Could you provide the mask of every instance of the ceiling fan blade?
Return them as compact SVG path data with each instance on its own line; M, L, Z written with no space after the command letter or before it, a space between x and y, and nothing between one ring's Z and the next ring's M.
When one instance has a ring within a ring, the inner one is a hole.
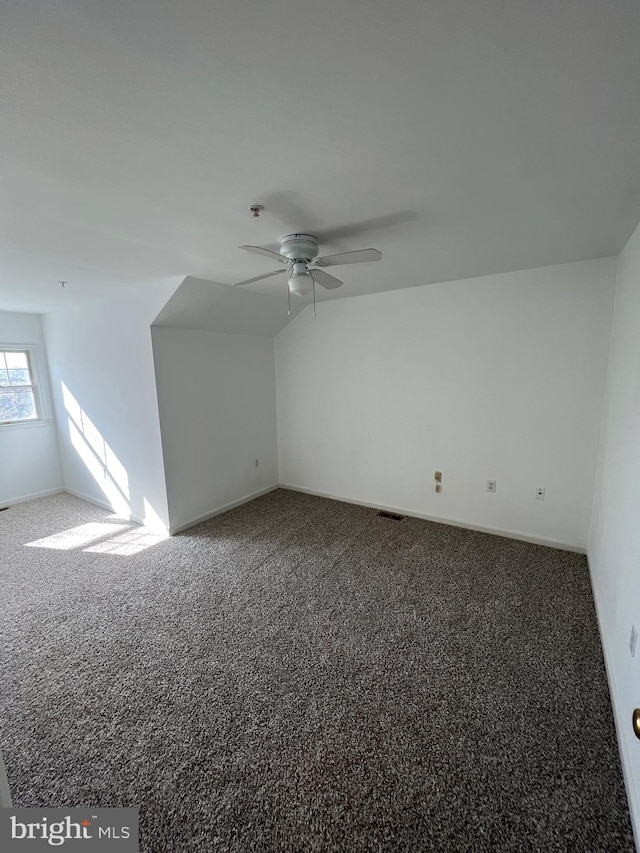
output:
M272 259L276 259L282 263L290 263L289 259L278 253L258 246L243 245L238 248L240 248L253 253L263 255Z
M335 289L342 286L343 282L320 269L313 268L309 268L309 272L315 283L320 285L326 289Z
M379 261L383 254L376 249L370 248L356 251L342 253L316 258L314 263L320 266L329 266L367 262Z
M245 280L233 283L234 287L248 284L272 277L284 273L288 271L285 269L278 269L276 271L261 275Z

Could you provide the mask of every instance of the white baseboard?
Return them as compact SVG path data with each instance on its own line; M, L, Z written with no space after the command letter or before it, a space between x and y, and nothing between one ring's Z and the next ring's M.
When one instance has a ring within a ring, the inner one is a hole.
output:
M207 512L190 520L169 528L170 535L174 535L200 523L257 498L278 488L299 492L338 501L392 512L434 522L527 542L582 554L586 554L586 549L582 546L553 539L536 537L520 532L476 525L459 520L423 514L401 508L378 504L310 489L300 486L282 483L275 484ZM109 502L68 487L53 489L4 501L1 505L9 505L66 491L79 498L109 511L116 512ZM127 517L133 522L144 525L144 519L131 512Z
M61 493L66 490L62 487L55 488L13 498L1 500L0 505L4 506L8 506L51 495Z
M134 522L141 525L145 523L143 518L133 513L130 513L126 516L120 516L111 504L107 501L68 487L61 491L65 491L87 502L102 508L119 516L124 518L125 517Z
M618 691L615 674L606 634L603 631L598 600L596 595L591 567L587 557L600 638L608 681L620 758L630 814L636 849L640 852L640 791L636 788L631 770L631 757L629 753L627 740L624 734L631 722L630 714L624 714L618 703Z
M460 520L434 516L418 513L411 510L389 506L322 492L291 484L280 484L280 488L353 504L391 512L425 520L512 539L582 554L587 554L584 546L553 539L537 537L517 531L506 530L476 525Z
M182 532L198 524L251 501L255 499L271 492L279 488L279 484L275 484L248 495L210 511L178 525L170 527L170 535L174 535Z
M174 535L202 522L257 498L278 488L299 492L333 500L392 512L434 522L527 542L534 544L585 554L587 550L582 546L554 539L535 537L522 532L476 525L460 520L423 514L397 507L374 503L310 489L300 486L282 483L272 485L184 522L169 528L170 535ZM66 491L79 498L111 512L116 512L112 505L107 501L68 487L54 489L5 501L3 505L13 504ZM131 521L143 525L145 519L131 512L128 517Z

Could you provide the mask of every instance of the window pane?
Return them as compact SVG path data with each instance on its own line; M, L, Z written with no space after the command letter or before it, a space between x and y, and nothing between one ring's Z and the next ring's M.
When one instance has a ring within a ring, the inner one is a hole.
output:
M9 385L31 385L31 382L28 369L9 369L8 371Z
M11 369L12 368L28 370L28 362L26 352L18 352L6 351L5 354L7 368Z
M0 422L34 419L37 418L34 396L31 387L6 387L0 388Z
M0 386L9 384L8 375L7 371L5 370L0 369Z

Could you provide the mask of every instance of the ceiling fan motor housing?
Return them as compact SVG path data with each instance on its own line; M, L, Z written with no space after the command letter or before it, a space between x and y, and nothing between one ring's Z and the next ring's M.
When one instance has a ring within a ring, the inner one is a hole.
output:
M317 238L311 235L305 234L290 234L281 239L280 254L288 258L293 261L297 261L309 263L318 256L319 251Z

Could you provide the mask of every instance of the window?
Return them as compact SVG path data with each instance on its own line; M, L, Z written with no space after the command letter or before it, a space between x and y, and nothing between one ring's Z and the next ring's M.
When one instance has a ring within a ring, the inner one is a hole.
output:
M38 394L35 379L30 348L21 347L0 349L0 424L9 424L33 421L37 421L41 418Z

